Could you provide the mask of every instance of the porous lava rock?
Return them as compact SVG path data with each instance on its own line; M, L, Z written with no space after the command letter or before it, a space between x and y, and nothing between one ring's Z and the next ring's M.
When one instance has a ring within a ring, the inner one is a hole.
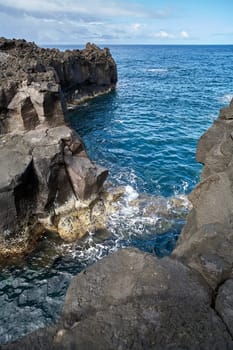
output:
M116 65L110 53L109 49L100 49L96 45L88 43L85 49L81 50L67 50L63 52L57 49L46 49L38 47L36 44L22 40L0 38L0 134L22 130L30 130L41 124L47 127L52 127L60 125L64 123L64 115L67 111L67 103L78 103L83 100L114 89L117 81L117 72Z

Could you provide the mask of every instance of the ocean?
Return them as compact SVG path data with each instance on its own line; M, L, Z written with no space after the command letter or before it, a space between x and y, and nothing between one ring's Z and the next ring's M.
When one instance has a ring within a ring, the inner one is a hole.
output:
M69 118L70 124L81 135L91 158L109 169L109 183L114 187L120 187L124 189L119 211L110 217L107 232L100 232L97 236L91 233L80 242L68 245L53 237L47 237L42 239L36 251L24 261L0 268L0 301L1 305L0 326L0 342L5 343L55 321L59 314L70 279L85 267L121 247L133 246L161 257L170 254L183 227L188 210L187 195L199 180L201 165L196 163L195 156L197 141L218 116L219 109L230 102L233 95L233 46L164 46L139 45L135 46L110 46L111 53L116 61L118 69L118 82L116 90L111 93L86 102L70 113ZM73 48L61 46L60 49Z

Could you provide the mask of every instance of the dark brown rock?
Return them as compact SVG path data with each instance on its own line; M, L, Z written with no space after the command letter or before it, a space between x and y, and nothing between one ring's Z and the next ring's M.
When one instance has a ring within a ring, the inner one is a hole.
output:
M198 229L196 229L191 234L190 231L183 231L181 238L177 247L173 253L173 256L181 260L185 264L200 273L214 290L227 278L231 275L232 267L233 236L233 229L225 224L221 224L217 222L203 225Z

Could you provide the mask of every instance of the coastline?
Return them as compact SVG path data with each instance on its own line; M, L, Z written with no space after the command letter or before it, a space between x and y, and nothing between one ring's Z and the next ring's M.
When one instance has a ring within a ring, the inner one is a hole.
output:
M232 174L231 170L233 101L229 107L223 110L214 125L200 140L197 151L197 160L205 164L201 180L190 196L194 207L188 217L187 223L182 232L178 244L171 257L160 259L134 249L123 249L88 268L73 279L68 290L61 318L56 325L37 331L13 344L5 345L2 349L68 349L75 348L102 349L109 348L158 349L184 347L192 349L206 348L228 349L232 347L231 312L232 256L232 238L231 215L232 201L231 188Z
M122 249L87 268L73 279L68 289L61 317L55 325L35 332L14 343L1 347L10 350L21 348L25 350L86 348L91 349L114 349L119 346L123 349L149 349L180 348L187 347L191 349L230 349L233 345L232 317L231 309L232 295L231 291L232 281L233 240L231 222L232 196L229 192L230 181L226 178L231 175L232 164L231 159L233 116L233 100L229 106L221 111L219 118L209 130L201 137L197 150L197 159L205 164L202 175L202 179L190 195L193 208L188 216L187 222L180 236L177 246L171 256L160 259L132 248ZM222 193L228 195L227 200L218 201ZM225 152L215 153L220 148Z

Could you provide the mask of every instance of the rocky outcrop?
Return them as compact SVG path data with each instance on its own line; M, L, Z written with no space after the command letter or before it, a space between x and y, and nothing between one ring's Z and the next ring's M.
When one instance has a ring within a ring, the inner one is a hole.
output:
M151 255L131 249L119 251L97 263L81 273L73 279L67 293L65 303L60 321L57 325L47 330L41 330L11 345L2 347L7 350L20 349L24 350L55 349L96 349L100 350L131 349L139 350L144 349L232 349L233 343L226 327L211 306L211 293L201 276L179 262L169 258L159 259Z
M233 263L233 226L232 224L233 212L233 140L232 136L233 130L233 100L229 107L223 108L220 112L219 118L215 121L213 125L201 138L197 147L197 161L204 164L200 182L192 192L189 197L194 207L188 216L186 225L180 237L178 245L173 254L178 258L197 271L204 277L213 289L217 288L224 281L230 277Z
M232 320L233 308L232 292L233 292L232 278L233 258L233 226L232 222L233 214L233 118L233 99L229 106L222 109L218 118L210 129L203 135L199 141L197 149L197 161L201 162L204 166L202 173L200 182L190 195L189 198L193 204L193 208L188 216L187 221L179 240L177 248L173 251L173 256L181 261L202 275L214 292L213 299L213 306L226 325L230 334L233 338Z
M0 37L0 165L0 258L6 255L20 253L30 250L41 233L47 230L58 232L63 239L72 240L81 237L89 230L101 224L101 219L97 220L96 211L105 213L105 199L98 197L108 173L107 169L95 164L89 159L82 142L77 134L65 125L64 117L67 111L67 105L71 100L73 104L85 98L93 97L97 94L107 92L114 88L117 80L116 65L108 49L101 50L95 45L87 44L85 49L62 52L56 49L44 49L23 40L8 40Z
M47 127L54 127L64 123L64 115L67 109L67 102L74 104L96 95L110 91L115 87L117 80L117 74L116 65L108 49L101 49L94 45L87 43L85 50L67 50L63 53L57 49L48 49L40 48L33 43L26 42L25 40L8 40L4 38L0 38L0 78L1 82L0 89L0 134L22 130L31 130L40 125Z
M83 144L78 135L65 125L55 128L34 130L19 134L7 134L0 139L0 155L1 159L0 178L0 228L3 253L10 252L16 245L22 248L22 243L24 248L37 238L37 234L49 229L57 232L65 239L77 238L86 233L91 220L81 221L81 211L88 207L96 199L108 174L106 169L91 162L87 155ZM14 245L9 245L9 239L15 241ZM64 234L64 231L69 229L70 236ZM70 218L75 212L76 220ZM69 221L68 228L64 223ZM71 229L72 224L76 226Z

